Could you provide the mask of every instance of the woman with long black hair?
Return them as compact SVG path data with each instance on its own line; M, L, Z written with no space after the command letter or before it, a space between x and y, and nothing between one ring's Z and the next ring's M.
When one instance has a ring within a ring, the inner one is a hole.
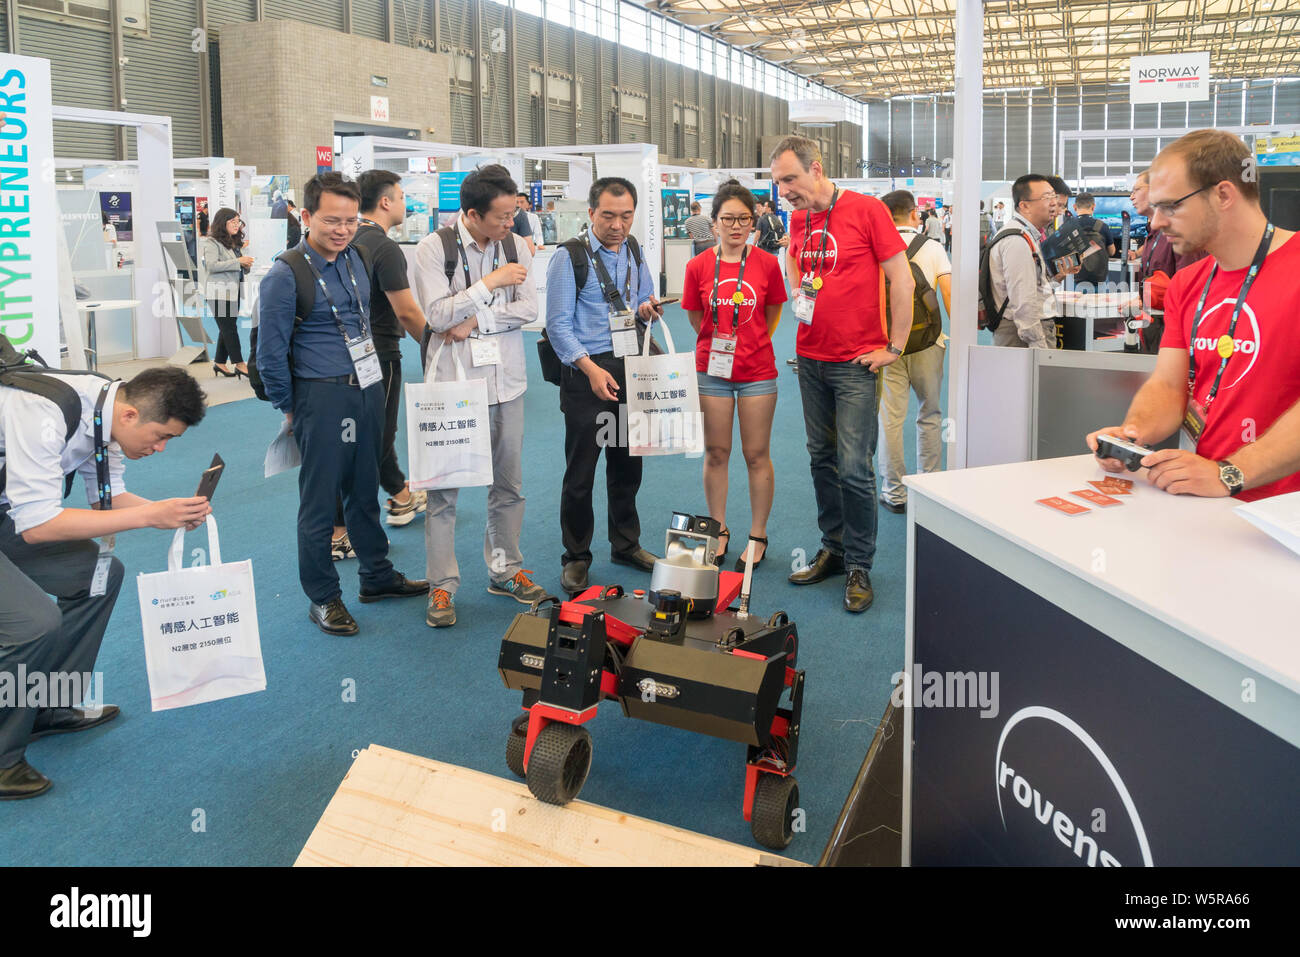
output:
M206 235L200 237L198 244L201 288L218 326L219 335L213 369L215 373L227 376L247 376L248 368L244 361L238 331L238 316L243 278L253 263L253 257L242 254L247 243L240 218L234 210L222 207L213 217ZM234 363L233 371L225 366L228 360Z
M745 557L753 558L755 566L764 559L767 545L766 526L774 497L774 473L769 451L776 400L777 372L771 339L787 296L780 263L775 256L748 243L756 218L755 196L733 179L720 186L712 202L711 214L717 245L693 258L687 265L681 302L697 335L696 364L706 449L703 470L704 491L710 515L722 523L727 541L717 562L723 562L731 536L725 521L728 491L728 464L732 445L733 421L738 418L742 448L747 467L751 509L750 542L742 552L735 568L743 570Z

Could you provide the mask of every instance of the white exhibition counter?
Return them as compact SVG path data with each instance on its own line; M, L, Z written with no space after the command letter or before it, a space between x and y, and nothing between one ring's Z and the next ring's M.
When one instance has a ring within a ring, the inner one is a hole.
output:
M1053 495L1088 506L1070 493L1106 476L1088 454L909 477L907 647L910 700L905 717L904 818L905 864L1300 864L1300 817L1293 813L1300 785L1300 558L1233 512L1237 500L1169 496L1139 478L1121 503L1070 517L1035 502Z

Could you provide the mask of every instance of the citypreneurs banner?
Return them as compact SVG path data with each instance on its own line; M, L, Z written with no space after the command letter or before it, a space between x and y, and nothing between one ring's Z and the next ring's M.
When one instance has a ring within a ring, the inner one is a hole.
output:
M6 115L5 127L0 132L0 330L19 350L34 348L55 367L59 364L60 346L55 234L58 222L54 182L50 61L0 53L0 111Z

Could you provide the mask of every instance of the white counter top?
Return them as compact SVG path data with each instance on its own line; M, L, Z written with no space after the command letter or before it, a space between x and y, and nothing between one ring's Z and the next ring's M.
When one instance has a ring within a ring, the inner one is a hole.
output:
M1091 455L909 476L904 480L912 495L927 498L1158 619L1300 694L1300 558L1232 511L1240 503L1227 497L1210 499L1170 495L1147 484L1144 472L1123 474L1136 484L1119 506L1097 507L1068 494L1106 476ZM1054 495L1090 508L1086 514L1068 516L1035 502Z

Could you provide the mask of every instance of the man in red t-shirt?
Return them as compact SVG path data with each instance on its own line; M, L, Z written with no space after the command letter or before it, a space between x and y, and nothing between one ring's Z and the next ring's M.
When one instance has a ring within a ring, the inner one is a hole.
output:
M797 334L798 374L822 543L812 563L789 576L793 584L811 584L843 569L847 574L844 607L851 612L864 612L874 600L869 574L874 558L877 521L876 482L871 460L877 445L878 372L901 356L910 333L914 282L901 239L885 206L877 199L838 189L826 176L816 144L801 136L785 137L771 153L771 178L791 207L789 265L794 315L800 323ZM882 268L892 290L890 323L886 328L883 312Z
M1247 501L1300 490L1300 334L1295 321L1300 312L1300 242L1291 231L1270 227L1260 207L1251 151L1239 137L1219 130L1199 130L1181 138L1158 154L1150 173L1151 226L1162 231L1178 255L1204 248L1210 257L1175 274L1165 298L1166 327L1155 371L1135 397L1122 427L1102 429L1087 436L1095 452L1097 434L1118 432L1145 446L1165 439L1182 426L1188 442L1195 437L1195 450L1160 450L1141 459L1151 483L1171 493L1215 497L1236 495ZM1115 459L1101 461L1110 472L1123 469ZM1231 326L1241 298L1235 330Z

